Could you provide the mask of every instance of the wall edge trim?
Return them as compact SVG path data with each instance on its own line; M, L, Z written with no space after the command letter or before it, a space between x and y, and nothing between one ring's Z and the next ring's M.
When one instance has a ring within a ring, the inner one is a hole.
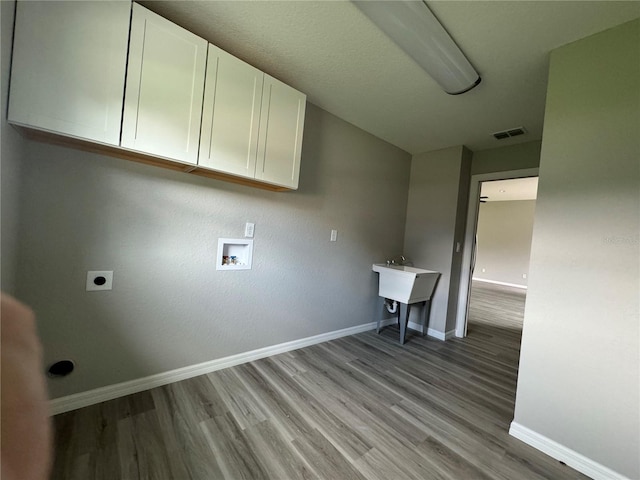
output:
M50 400L49 404L50 414L55 415L150 389L241 364L335 339L368 331L376 328L377 322L368 323L303 338L224 357L148 376L69 395ZM395 319L383 323L388 324L395 323Z
M563 445L540 434L512 420L509 431L510 435L535 448L557 460L562 462L580 472L596 480L630 480L630 479L591 459Z

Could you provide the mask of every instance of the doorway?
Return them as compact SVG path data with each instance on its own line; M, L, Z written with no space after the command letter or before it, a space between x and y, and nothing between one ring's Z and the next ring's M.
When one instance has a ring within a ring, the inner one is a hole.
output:
M521 335L528 280L528 272L538 179L536 176L516 179L486 181L481 183L479 208L475 240L475 253L472 265L472 277L467 325L468 333L481 326L504 332L508 331Z
M509 172L500 172L472 176L471 180L466 233L463 246L463 254L455 333L458 338L467 336L473 293L474 318L496 316L496 307L499 303L488 301L492 293L503 300L514 299L513 305L524 305L523 295L528 279L528 251L531 239L529 230L529 246L523 249L517 246L523 243L522 232L518 232L516 227L518 223L522 224L522 212L532 209L530 204L526 207L517 203L523 200L530 201L532 187L537 188L537 180L526 180L536 177L539 169L528 169ZM493 313L485 312L478 317L476 306L483 305L492 307ZM511 221L502 217L506 215L514 217ZM511 184L506 182L515 179L519 180ZM483 238L479 239L479 232ZM484 251L478 250L484 247Z

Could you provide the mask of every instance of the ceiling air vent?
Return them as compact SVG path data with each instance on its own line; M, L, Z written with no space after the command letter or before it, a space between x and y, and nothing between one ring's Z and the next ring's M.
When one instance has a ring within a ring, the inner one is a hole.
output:
M499 140L503 139L517 136L525 134L528 131L523 127L517 127L506 130L497 132L492 134L495 138Z

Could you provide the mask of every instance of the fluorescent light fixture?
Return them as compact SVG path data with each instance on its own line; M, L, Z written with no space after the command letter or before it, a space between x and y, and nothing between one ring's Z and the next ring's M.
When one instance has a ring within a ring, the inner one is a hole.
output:
M481 78L443 27L429 9L424 1L399 0L389 1L361 0L353 2L362 12L425 70L448 94L455 95L469 91L481 82Z

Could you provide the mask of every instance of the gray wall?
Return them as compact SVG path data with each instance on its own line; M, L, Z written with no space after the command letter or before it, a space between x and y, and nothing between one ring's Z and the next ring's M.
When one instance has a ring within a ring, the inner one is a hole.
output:
M50 381L51 398L100 387L264 347L374 321L378 278L370 265L402 250L410 166L410 155L309 104L305 126L300 187L297 192L275 193L30 141L25 155L18 285L19 296L36 310L47 362L67 357L77 361L76 371L66 379ZM242 237L245 221L255 222L253 270L215 271L215 258L218 237ZM112 292L84 292L87 270L115 270ZM338 229L338 242L329 242L330 229Z
M541 145L541 141L532 141L526 143L496 148L474 152L471 168L471 175L535 168L539 167Z
M640 240L640 115L640 19L552 51L530 268L530 279L525 315L514 421L631 479L640 478L640 330Z
M0 216L1 220L0 231L0 286L2 290L11 293L15 293L15 280L20 206L19 201L19 194L24 141L17 131L7 124L6 119L7 99L11 56L12 34L15 3L8 1L1 1L1 77L0 82L1 108L0 131L1 145L0 184Z
M535 200L523 200L519 201L496 201L480 204L477 231L478 243L474 278L526 286L529 281L521 276L528 273L535 206Z
M466 148L461 146L415 155L412 160L405 237L404 252L416 266L442 272L432 299L429 328L443 334L453 330L455 321L455 301L450 299L451 295L457 297L461 254L455 251L456 242L463 243L465 215L468 197L471 154Z

